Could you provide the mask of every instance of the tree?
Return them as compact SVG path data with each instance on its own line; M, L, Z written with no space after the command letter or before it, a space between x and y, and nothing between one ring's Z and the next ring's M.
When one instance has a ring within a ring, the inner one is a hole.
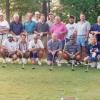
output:
M97 17L98 15L99 17L100 11L100 0L60 0L61 3L63 7L62 10L64 13L65 14L61 13L63 14L59 13L63 16L65 16L69 14L75 15L77 18L78 19L79 19L79 15L81 12L85 14L88 20L93 23L94 22L96 21Z

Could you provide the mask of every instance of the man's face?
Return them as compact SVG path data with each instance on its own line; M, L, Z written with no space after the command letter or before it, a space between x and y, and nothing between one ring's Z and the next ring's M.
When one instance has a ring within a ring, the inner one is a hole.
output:
M100 18L98 18L97 21L100 25Z
M3 21L3 17L4 19L3 15L0 15L0 21Z
M83 21L85 20L85 15L81 14L80 16L80 20Z
M97 41L96 38L92 38L91 40L91 44L94 45L98 42Z
M27 36L23 35L21 37L22 42L26 42L26 37Z
M35 14L35 17L39 19L40 18L40 14Z
M13 40L13 37L9 37L8 40L10 42L14 41Z
M54 20L54 15L52 14L50 14L49 17L51 20Z
M55 34L52 35L52 40L55 41L57 41L57 35Z
M41 16L40 18L41 22L45 22L45 16Z
M26 18L28 21L32 20L33 14L31 13L27 13Z
M69 23L72 24L74 23L74 19L73 18L69 18Z
M14 19L15 22L19 22L19 16L15 16Z
M55 20L55 24L59 24L61 21L60 17L56 16L58 17L55 17L55 18L54 22Z

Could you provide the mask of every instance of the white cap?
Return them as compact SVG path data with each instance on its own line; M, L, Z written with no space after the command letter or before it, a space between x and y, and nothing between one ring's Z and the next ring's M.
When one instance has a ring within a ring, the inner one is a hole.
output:
M8 34L8 38L11 37L13 38L13 35L12 34Z

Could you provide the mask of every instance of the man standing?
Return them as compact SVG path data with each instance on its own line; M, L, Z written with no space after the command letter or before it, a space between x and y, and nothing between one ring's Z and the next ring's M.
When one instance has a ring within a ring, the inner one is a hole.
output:
M27 32L29 42L31 39L32 39L34 31L35 31L36 27L36 24L33 20L32 22L33 13L32 12L28 12L26 15L26 19L28 20L24 23L24 31Z
M7 38L7 35L9 31L9 27L10 28L8 23L5 19L4 21L4 17L3 13L0 12L0 45L2 42L2 40Z
M13 19L13 20L10 24L10 31L13 35L18 36L22 33L20 32L23 32L23 26L21 22L20 23L19 15L18 14L14 14Z
M100 16L98 16L97 21L97 23L92 25L91 28L91 32L94 36L95 37L96 37L98 43L100 43Z
M68 21L69 19L69 23L65 25L67 26L66 27L68 31L66 35L66 42L70 40L70 36L75 35L76 35L75 32L76 32L76 28L75 17L73 16L69 16Z
M88 21L87 22L84 14L80 14L80 20L77 24L77 31L76 29L77 33L77 42L81 47L81 53L83 60L86 55L86 42L88 41L88 37L90 29L90 24Z
M47 46L47 36L49 32L49 25L44 21L46 20L44 15L42 14L41 13L40 22L37 23L36 33L39 35L43 43L45 50Z
M65 36L67 32L66 25L65 27L64 23L61 22L61 18L58 16L56 16L54 22L54 23L51 28L50 30L51 34L54 33L57 35L57 39L60 39L62 43L62 47L63 49L64 45L65 40L64 42Z

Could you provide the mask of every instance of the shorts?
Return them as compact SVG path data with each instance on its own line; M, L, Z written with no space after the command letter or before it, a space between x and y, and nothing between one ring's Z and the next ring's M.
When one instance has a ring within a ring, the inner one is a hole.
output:
M34 52L33 54L32 52L32 59L34 59L34 60L38 58L38 52Z
M85 36L77 36L77 44L81 46L86 46L86 43L87 41Z
M57 57L57 52L54 56L50 53L48 53L47 56L47 61L55 61ZM54 57L54 58L53 59L53 57Z

